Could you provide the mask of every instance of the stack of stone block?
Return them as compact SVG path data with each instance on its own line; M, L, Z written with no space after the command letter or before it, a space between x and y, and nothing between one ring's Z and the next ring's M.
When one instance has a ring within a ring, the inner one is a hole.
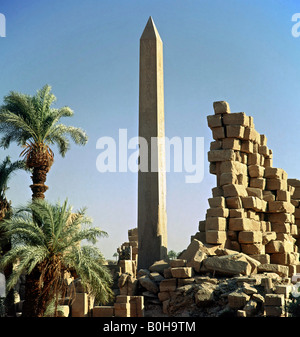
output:
M129 230L128 231L128 242L124 242L118 249L118 252L121 259L122 257L122 252L128 252L128 256L126 256L126 259L134 260L137 264L138 252L138 228L134 228Z
M212 197L208 200L210 208L206 211L206 221L199 221L199 232L193 237L209 244L218 245L251 255L263 263L283 264L289 266L291 275L298 271L299 265L298 247L295 243L298 236L298 228L295 222L295 203L299 208L299 203L290 200L296 188L288 184L287 173L282 169L272 167L272 151L268 148L266 136L258 133L255 129L252 117L248 116L243 112L231 113L227 101L214 102L214 115L207 116L208 125L211 129L214 141L211 142L208 157L210 164L210 173L216 175L217 185L212 191ZM300 219L300 213L296 212Z
M143 296L132 296L120 295L116 297L116 301L113 306L95 306L92 311L92 316L95 317L144 317L144 300Z
M288 179L288 183L292 192L291 193L291 201L292 203L295 207L295 211L294 216L295 220L295 224L297 227L298 235L294 235L294 236L296 239L296 243L298 246L299 248L300 242L300 180L296 179Z

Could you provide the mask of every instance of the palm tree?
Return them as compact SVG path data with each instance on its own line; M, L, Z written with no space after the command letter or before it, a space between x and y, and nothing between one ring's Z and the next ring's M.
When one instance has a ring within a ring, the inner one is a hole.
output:
M168 258L172 260L177 258L178 254L178 252L177 254L174 250L170 250L168 253Z
M4 219L10 217L12 211L11 208L11 203L7 200L6 193L8 189L8 183L13 173L18 170L22 169L26 169L25 161L18 161L12 162L8 155L0 164L0 222ZM3 234L0 230L0 255L8 252L11 248L11 243L8 239L3 237ZM5 304L6 308L6 313L13 316L13 289L6 294ZM8 265L3 271L6 281L7 281L12 271L12 265Z
M37 91L36 95L32 96L12 91L10 94L4 97L4 104L0 109L0 131L3 135L0 141L0 146L4 148L8 148L11 142L15 142L19 145L25 147L21 154L25 160L27 168L32 169L32 185L30 185L33 199L39 198L44 199L44 193L48 188L45 184L47 175L54 161L54 154L49 145L57 144L60 154L64 157L70 146L70 142L67 136L70 136L75 143L81 145L85 145L87 141L87 134L81 129L76 127L59 124L60 118L73 116L73 111L67 106L57 109L51 107L57 98L51 92L51 86L45 85L43 88Z
M59 298L63 296L66 289L64 278L65 272L74 272L81 276L81 281L86 290L99 302L106 303L110 300L113 293L110 287L112 280L109 270L104 264L105 260L99 249L92 245L79 245L82 240L95 244L98 237L108 236L106 232L91 226L91 219L86 216L84 209L72 214L72 208L68 206L66 200L62 205L58 204L52 205L45 200L34 199L27 207L23 207L9 219L3 221L6 230L6 236L13 237L14 243L13 248L3 256L0 262L0 268L4 268L7 264L17 263L7 283L8 290L14 286L23 272L32 276L26 290L23 314L26 317L38 317L43 316L48 305L55 299L55 307L57 308Z

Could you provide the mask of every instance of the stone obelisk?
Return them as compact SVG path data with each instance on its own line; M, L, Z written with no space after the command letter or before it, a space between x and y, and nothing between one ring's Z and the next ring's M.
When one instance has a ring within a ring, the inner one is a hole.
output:
M148 151L142 145L140 140L140 165L143 156L148 157L148 170L140 167L138 174L138 269L147 268L156 261L167 258L167 226L166 203L166 183L165 158L164 97L163 72L163 43L152 19L150 16L140 40L140 67L139 90L139 136L146 140L148 145Z

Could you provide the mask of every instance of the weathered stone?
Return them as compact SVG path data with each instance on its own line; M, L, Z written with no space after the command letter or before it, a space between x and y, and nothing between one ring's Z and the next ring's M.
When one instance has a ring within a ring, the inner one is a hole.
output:
M243 185L233 184L223 185L224 195L226 197L231 197L242 196L246 197L247 196L247 192L245 187Z
M217 102L213 102L213 106L215 114L226 114L230 113L230 109L229 104L225 101L215 101Z
M212 271L227 275L235 275L240 274L249 275L251 271L251 266L248 262L243 260L238 254L232 254L234 255L229 255L209 257L203 261L203 264L206 269Z
M164 270L165 269L169 267L169 263L167 261L163 260L160 260L155 262L149 267L149 270L152 272L157 272L163 274Z
M187 260L183 259L173 259L172 261L171 259L169 263L171 268L180 267L185 267L187 262Z
M283 306L284 304L284 295L282 294L266 294L265 297L265 305L268 306Z
M114 315L114 306L94 306L92 310L92 316L95 317L113 317Z
M159 286L160 292L164 292L166 291L171 292L175 291L177 286L177 282L176 278L171 278L173 279L166 279L162 281L161 281Z
M221 150L212 150L208 152L208 161L210 162L229 161L234 159L234 151L232 150L227 149L223 150L223 149Z
M193 275L193 269L190 267L178 267L174 268L171 268L171 272L173 277L176 278L183 278L192 277Z
M227 235L225 231L208 230L207 232L206 230L206 242L210 244L224 244L227 238Z
M220 115L208 115L207 118L208 125L210 128L221 127L223 125L222 122L222 116Z
M208 200L209 204L211 208L225 208L225 198L221 196L220 197L210 198Z
M214 290L216 289L216 285L214 285L210 283L204 283L200 285L198 285L198 289L196 293L195 294L195 302L198 307L205 307L210 305L213 304L214 300Z
M262 233L259 231L241 231L239 232L238 241L241 243L258 243L262 242Z
M202 251L198 250L195 255L191 258L187 264L187 267L192 267L196 272L200 272L201 267L202 263L202 262L207 256L207 254Z
M240 309L244 307L249 300L250 298L250 296L242 292L234 291L228 295L228 304L230 308L235 309Z
M288 266L286 266L275 264L262 264L257 267L259 273L260 272L270 272L275 273L282 277L288 277L289 275L289 270Z

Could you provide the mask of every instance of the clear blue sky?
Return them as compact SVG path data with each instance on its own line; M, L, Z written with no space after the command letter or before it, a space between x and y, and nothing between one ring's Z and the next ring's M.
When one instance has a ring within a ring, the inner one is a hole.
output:
M108 232L109 238L99 240L99 245L106 258L111 258L117 247L127 239L127 230L136 226L137 202L137 175L133 173L99 173L96 168L96 159L99 153L96 147L97 138L104 136L118 137L119 128L128 128L128 138L137 136L138 118L139 40L149 16L153 18L164 44L165 125L167 137L204 137L206 159L212 137L206 121L206 116L213 113L212 101L225 100L229 102L232 112L244 111L247 115L253 116L256 129L268 137L268 145L274 152L274 167L280 167L286 170L290 178L300 178L299 166L300 94L300 38L294 38L291 33L293 14L300 12L300 3L296 0L159 0L114 0L59 0L44 1L30 0L0 0L0 12L6 15L7 36L0 39L0 100L12 90L33 94L46 83L50 84L57 99L57 107L68 105L74 110L76 116L63 122L84 128L89 136L89 142L84 148L73 145L63 160L58 154L46 181L50 187L45 196L53 202L67 198L75 209L87 206L89 215L94 219L94 224ZM169 249L180 251L186 248L198 228L198 221L204 219L211 191L215 184L215 176L209 175L208 164L205 160L205 178L200 184L185 184L185 173L167 173L167 200ZM8 196L16 207L31 199L30 176L25 173L17 173L12 180ZM21 151L17 146L11 146L8 150L0 152L2 158L8 153L15 161Z

